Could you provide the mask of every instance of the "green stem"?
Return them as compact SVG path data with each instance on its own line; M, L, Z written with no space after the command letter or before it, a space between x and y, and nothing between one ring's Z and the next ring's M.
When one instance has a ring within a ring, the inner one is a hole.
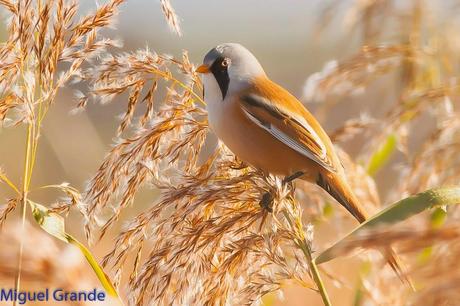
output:
M22 220L21 237L25 237L25 224L27 208L28 189L29 185L30 167L31 150L33 145L32 141L33 135L33 123L29 123L27 133L27 138L25 160L24 171L22 191ZM18 257L18 268L16 280L15 284L15 288L18 292L20 291L21 277L23 259L24 239L22 238L20 242L19 252ZM13 303L13 305L16 305L16 299Z
M312 252L310 247L308 243L304 240L302 241L297 241L296 243L302 251L307 259L311 273L312 273L313 279L318 288L318 290L322 298L323 302L325 306L330 306L332 305L321 277L318 269L314 259L312 255Z
M295 239L295 243L303 253L307 260L311 274L323 301L325 306L333 306L330 300L326 289L322 280L318 269L316 265L315 260L312 255L312 251L310 246L304 235L301 235L304 237ZM283 210L284 215L289 224L293 227L293 222L291 217L287 211Z
M36 129L36 117L33 104L32 105L32 116L29 118L30 122L28 123L27 132L26 148L24 166L22 193L22 219L21 238L18 257L18 268L15 286L16 291L19 292L21 283L21 276L23 261L24 242L24 238L26 235L25 228L27 209L29 188L32 175L32 169L35 157L36 137L38 133ZM25 66L28 66L25 55L21 61L21 65L22 79L25 80L23 72L26 71ZM41 12L41 0L37 1L38 12ZM34 35L36 40L39 32L35 31ZM17 302L15 298L13 305L15 306ZM41 80L37 83L41 86ZM20 46L21 50L24 46Z
M0 172L0 181L2 181L4 182L11 188L19 195L20 195L20 191L19 190L11 180L4 174Z

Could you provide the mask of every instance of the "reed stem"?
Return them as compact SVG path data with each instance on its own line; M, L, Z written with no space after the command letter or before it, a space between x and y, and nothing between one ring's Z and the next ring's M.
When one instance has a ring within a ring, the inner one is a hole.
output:
M314 259L312 253L311 247L306 238L305 234L302 229L302 233L301 237L296 237L294 241L297 247L302 251L306 258L313 280L315 283L325 306L332 306L331 302L326 289L322 280ZM286 210L283 210L283 214L292 228L294 225L293 216L289 214Z
M33 145L33 135L34 123L30 122L28 126L27 133L26 150L24 168L23 182L22 191L22 214L21 237L26 237L25 228L25 223L27 210L27 206L28 190L30 179L30 173L31 153ZM23 255L24 243L24 239L20 239L20 243L18 259L18 269L16 279L15 288L18 293L20 290L21 278ZM16 300L14 300L13 305L16 306Z

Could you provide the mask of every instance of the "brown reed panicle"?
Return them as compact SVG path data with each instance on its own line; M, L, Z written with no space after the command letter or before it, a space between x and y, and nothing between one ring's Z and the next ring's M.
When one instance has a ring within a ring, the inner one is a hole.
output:
M99 29L110 25L112 19L117 13L117 8L124 1L118 0L111 1L101 6L93 13L80 20L74 20L79 4L75 1L5 1L0 4L7 9L9 15L8 22L8 39L0 46L0 86L2 93L0 100L0 122L14 125L24 122L38 122L42 120L49 107L54 101L58 90L70 80L80 75L83 62L90 60L110 46L119 45L116 41L105 38L100 38L97 34ZM64 70L58 70L59 63L67 63ZM40 136L38 131L34 137Z
M122 0L111 0L76 23L77 3L61 0L41 2L0 0L0 4L10 13L9 38L0 48L0 122L11 124L27 123L31 126L32 138L38 140L41 122L60 88L72 79L90 82L90 94L77 93L78 107L83 108L91 97L105 103L122 94L128 95L127 108L116 133L119 138L88 185L83 200L88 206L81 206L82 200L77 190L65 185L58 185L69 197L69 201L56 204L53 211L66 214L71 206L77 206L86 218L85 233L90 240L99 228L101 238L117 220L122 210L129 206L142 186L147 185L160 190L160 196L150 207L135 218L119 235L112 250L104 259L104 264L112 266L119 281L132 256L135 262L128 283L132 304L223 304L227 302L246 304L258 302L265 293L278 290L284 281L293 280L306 287L317 289L310 279L314 277L301 248L313 248L313 227L303 225L299 198L312 217L318 216L324 202L324 193L309 184L303 184L296 189L239 162L225 147L220 146L209 154L204 151L208 129L202 98L196 92L201 86L186 53L179 59L145 50L113 56L104 52L107 47L118 46L118 42L98 36L98 29L109 26ZM334 140L345 143L358 134L366 136L366 144L360 152L360 158L369 162L378 146L392 135L397 135L400 150L406 154L408 169L401 177L405 182L400 193L394 193L398 198L406 192L413 193L438 184L456 181L459 165L457 152L458 124L456 109L452 102L458 91L458 82L443 66L441 78L426 78L442 52L435 48L422 46L418 39L386 45L365 46L358 54L340 63L332 62L321 72L310 77L305 86L305 97L309 100L325 100L330 97L362 93L369 84L387 73L400 73L404 82L398 99L381 119L366 116L348 121L333 134ZM365 202L380 205L374 180L364 168L352 162L346 153L340 152L353 189ZM437 129L418 153L410 152L408 143L413 122L425 114L432 116L436 120ZM383 277L370 276L362 284L368 292L377 287L395 283L394 277ZM171 27L179 34L178 19L168 1L161 1L162 9ZM259 202L266 191L274 197L273 214L260 207ZM0 225L19 202L12 199L0 214ZM83 69L84 62L97 56L102 58L92 67ZM376 234L380 241L391 241L391 233ZM418 18L421 8L414 5L414 19ZM372 248L363 240L359 240L359 247ZM0 179L7 184L5 177L0 170ZM398 235L394 242L405 240ZM27 183L22 191L27 196ZM137 119L134 115L141 111L142 115ZM419 27L415 26L410 30L415 33ZM380 2L370 1L369 7ZM389 296L378 302L388 302ZM31 149L36 151L36 140Z
M358 159L369 161L376 148L380 147L390 136L395 136L398 141L398 149L406 156L406 163L401 172L407 174L400 176L401 182L399 191L392 200L425 190L430 187L455 183L455 174L459 167L457 150L458 134L459 127L456 118L458 114L454 103L458 98L460 88L457 79L447 75L445 84L436 84L436 86L421 83L416 76L407 81L407 86L401 88L400 99L380 118L373 118L368 114L348 120L331 135L334 141L345 143L358 134L366 140L360 152ZM406 70L405 62L409 61L421 70L431 69L431 66L423 67L415 63L428 61L437 54L430 52L412 51L410 46L381 46L377 47L365 47L356 55L340 64L327 65L323 71L313 75L306 81L304 98L311 101L317 99L322 101L338 94L345 96L363 92L363 84L369 84L390 71L397 72ZM433 119L435 127L432 133L426 137L422 149L409 150L409 143L416 134L411 132L416 128L417 120L427 115ZM433 163L426 150L430 151L436 148L445 155L439 154L439 163ZM449 168L453 171L444 171ZM386 67L381 69L374 67Z
M49 207L50 211L54 213L68 215L71 208L75 207L82 211L86 205L83 201L80 191L73 187L68 183L62 183L58 185L44 186L50 188L55 188L59 190L67 196L59 200L53 204Z
M170 163L180 162L184 158L190 161L187 170L194 167L198 159L200 149L203 145L207 126L205 112L195 105L196 100L201 98L193 92L193 87L199 82L185 52L181 61L162 55L158 55L147 50L140 50L134 53L101 59L101 64L86 77L93 79L92 93L103 103L122 93L129 92L128 107L119 127L118 132L119 137L129 125L134 126L131 121L136 107L142 102L146 103L145 111L138 121L131 137L125 139L121 138L108 155L87 188L86 201L89 205L87 211L88 219L86 231L89 238L96 216L100 214L104 208L114 209L114 213L104 227L102 234L117 219L121 209L126 207L133 201L136 191L147 180L149 172L147 165L153 163L152 167L160 169L160 163L165 160ZM158 104L163 108L154 113L154 104L158 83L165 84L167 91ZM174 77L169 69L170 65L182 72L187 80L181 81ZM115 207L108 205L120 195L120 203ZM166 141L170 143L169 147L165 146Z
M15 126L23 123L27 125L27 132L22 187L18 187L0 170L0 182L7 184L17 194L2 209L0 222L2 225L6 218L20 203L22 207L22 235L26 236L25 228L32 175L35 164L41 130L41 125L50 107L54 104L58 91L70 81L78 78L82 74L83 64L90 61L109 47L119 45L114 40L102 38L97 34L100 29L109 26L118 12L118 7L125 1L121 0L110 0L82 19L77 20L78 2L65 0L32 1L32 0L16 1L2 0L0 6L6 11L7 41L0 44L0 125L5 126ZM19 244L15 289L20 291L24 251L24 240ZM69 194L69 187L62 185L46 186L57 188ZM78 204L76 198L70 197L70 204ZM63 212L68 210L71 205L61 206ZM79 191L73 190L73 194L77 195Z
M78 2L73 0L23 1L1 0L0 4L8 16L6 20L8 32L7 41L0 44L0 123L4 126L15 126L21 123L27 123L29 127L28 132L25 172L23 191L18 189L7 177L4 173L0 170L0 182L5 182L17 193L27 194L35 161L41 125L50 107L54 102L59 89L71 81L85 80L85 75L90 72L84 66L85 62L90 63L97 56L102 56L107 48L120 46L118 41L102 37L98 33L100 29L110 27L118 13L118 8L125 0L111 0L98 7L95 11L77 20ZM127 113L120 127L120 133L129 125L140 90L144 81L141 80L134 84ZM60 203L53 209L66 213L71 206L81 202L75 198L79 192L61 184L53 186L62 190L70 196L68 203ZM153 93L157 87L155 81L144 100L148 105L146 115L140 120L143 124L147 122L153 110ZM168 2L163 2L164 9L168 12L167 20L174 19L174 12ZM88 100L84 94L77 93L79 107L85 106ZM12 199L3 211L2 218L15 208L14 201ZM180 64L181 69L190 71L191 67L184 54L184 59ZM103 92L94 91L104 97ZM24 196L22 202L27 202Z
M133 294L130 303L134 305L153 304L168 304L219 305L228 302L249 305L259 300L266 293L279 289L283 281L294 280L307 287L313 286L308 279L308 265L299 249L292 243L298 239L307 239L312 242L312 228L303 229L299 204L294 200L292 187L283 185L279 179L267 177L253 169L244 167L223 147L192 172L184 172L184 166L170 164L172 178L160 176L158 169L151 168L153 183L161 192L160 199L128 225L119 236L112 250L104 259L104 264L114 265L119 276L133 250L138 253L129 284L129 289ZM267 189L275 198L273 216L259 206L261 196ZM283 211L295 217L295 224L288 223L283 215ZM145 249L144 244L151 247L144 259L139 251Z

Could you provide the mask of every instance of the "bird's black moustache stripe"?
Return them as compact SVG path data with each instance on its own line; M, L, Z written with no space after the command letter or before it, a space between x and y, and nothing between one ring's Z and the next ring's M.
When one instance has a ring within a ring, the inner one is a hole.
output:
M224 100L226 96L228 90L230 79L229 80L228 70L228 66L225 66L221 63L225 60L223 57L219 57L221 58L216 59L212 65L210 69L210 70L214 76L220 88L222 95L222 99Z

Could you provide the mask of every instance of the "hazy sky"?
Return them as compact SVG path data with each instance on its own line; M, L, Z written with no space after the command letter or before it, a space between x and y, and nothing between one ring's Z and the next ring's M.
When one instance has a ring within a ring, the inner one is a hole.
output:
M291 90L296 94L300 94L303 82L309 74L321 68L324 62L333 58L335 47L326 45L326 41L322 39L312 40L314 29L313 25L318 22L319 0L307 1L255 0L248 1L244 0L221 1L211 0L175 0L171 1L181 21L183 36L178 37L170 31L164 19L158 0L131 0L122 6L116 32L111 34L122 38L125 44L125 49L132 50L148 46L152 50L178 55L184 49L189 50L191 59L198 64L206 52L217 44L224 42L237 42L241 43L251 50L261 62L268 74ZM86 0L84 11L94 6L94 1Z

